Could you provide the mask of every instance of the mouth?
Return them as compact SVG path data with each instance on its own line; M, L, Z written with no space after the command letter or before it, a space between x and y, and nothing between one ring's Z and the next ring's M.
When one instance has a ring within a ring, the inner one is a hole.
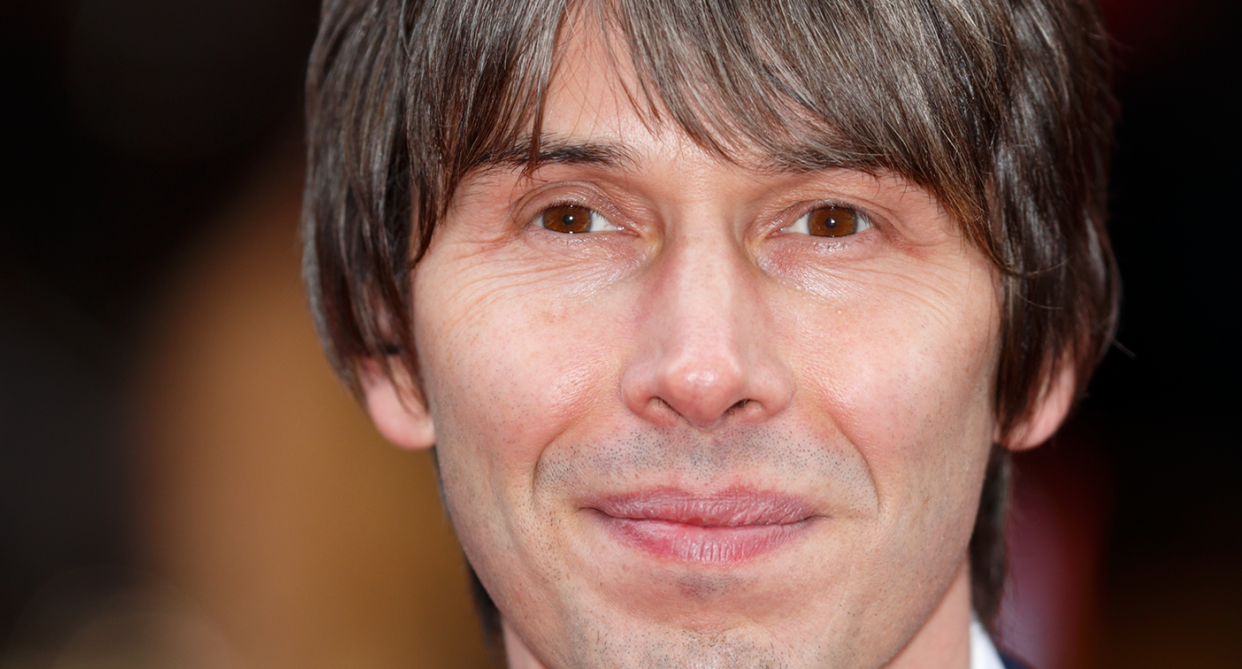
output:
M675 561L719 565L747 561L776 550L808 531L813 520L819 517L807 502L786 494L734 490L708 495L700 495L674 490L662 490L601 498L582 507L617 540L660 558Z

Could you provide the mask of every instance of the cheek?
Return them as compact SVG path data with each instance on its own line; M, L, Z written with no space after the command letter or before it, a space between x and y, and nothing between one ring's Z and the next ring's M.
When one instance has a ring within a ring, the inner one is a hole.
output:
M805 310L800 329L817 335L802 337L799 349L800 376L809 401L826 408L825 417L863 456L873 477L881 509L908 509L917 514L943 504L956 508L969 505L975 497L992 436L991 384L994 375L997 311L992 291L950 291L931 297L912 290L891 290L892 286L860 292L836 301L829 309Z
M463 466L443 473L447 482L469 476L475 492L498 501L530 480L544 449L605 395L598 388L610 381L613 368L607 333L613 331L591 294L573 294L558 288L553 275L504 273L504 262L484 265L488 271L466 271L460 267L439 265L430 257L420 267L415 283L415 336L427 394L436 425L440 455L446 470L458 462ZM456 281L441 280L452 275Z
M937 303L911 292L876 289L843 296L824 309L803 309L798 328L805 335L799 339L797 362L806 411L824 421L821 429L846 439L865 462L875 496L875 514L860 525L860 550L852 560L877 567L855 573L861 592L892 592L892 574L904 574L901 603L882 597L859 606L884 608L936 601L963 558L972 528L992 436L991 385L994 372L997 311L990 290L959 304Z
M493 271L469 282L460 279L470 273L436 265L431 256L420 267L415 282L415 336L426 391L437 434L437 458L448 513L467 558L503 610L522 607L528 617L549 615L549 609L534 605L520 593L553 592L566 577L557 544L563 509L538 496L532 484L545 452L559 436L572 434L583 417L599 413L597 404L615 395L617 363L606 336L617 329L610 326L607 306L591 295L568 295L546 284L547 277L507 276ZM556 620L546 620L549 629L556 628Z

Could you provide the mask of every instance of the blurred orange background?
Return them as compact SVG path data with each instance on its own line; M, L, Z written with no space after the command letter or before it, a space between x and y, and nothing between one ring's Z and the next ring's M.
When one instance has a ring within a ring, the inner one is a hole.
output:
M302 182L300 88L318 5L300 0L221 0L213 4L146 0L56 0L6 9L1 59L8 120L0 243L0 669L68 667L493 667L470 602L466 568L438 499L431 459L384 444L352 398L336 383L317 344L300 284L297 228ZM1114 174L1114 237L1126 284L1122 331L1083 408L1054 442L1018 460L1011 542L1013 571L1001 624L1002 642L1039 669L1102 667L1238 667L1242 621L1242 499L1238 496L1234 385L1242 369L1229 318L1237 281L1228 254L1236 246L1239 131L1230 94L1238 75L1238 6L1222 1L1114 0L1104 3L1117 46L1119 91L1124 107Z

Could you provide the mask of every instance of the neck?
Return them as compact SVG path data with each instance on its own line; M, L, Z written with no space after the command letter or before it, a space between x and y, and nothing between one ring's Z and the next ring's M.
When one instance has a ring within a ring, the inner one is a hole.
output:
M509 669L545 669L544 665L537 659L522 640L513 630L507 622L502 619L502 628L505 653Z
M971 665L970 641L971 599L969 572L969 564L964 562L952 583L930 616L896 656L886 665L884 669L969 669Z

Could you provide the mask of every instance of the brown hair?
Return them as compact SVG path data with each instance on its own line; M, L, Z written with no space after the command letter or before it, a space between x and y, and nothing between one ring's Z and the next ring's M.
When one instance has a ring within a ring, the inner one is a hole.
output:
M410 275L462 179L478 166L534 137L529 153L535 161L544 94L556 63L558 38L570 11L587 9L623 39L640 81L634 100L641 113L670 116L694 141L728 159L742 148L803 170L842 166L869 171L892 170L931 190L998 270L1004 300L994 407L1002 434L1009 434L1026 417L1059 368L1072 365L1080 392L1109 342L1115 324L1118 278L1105 231L1107 176L1114 110L1107 39L1093 0L611 0L325 0L307 86L309 161L304 207L304 273L319 332L334 366L345 382L358 393L357 361L368 358L398 365L418 380L410 322ZM985 622L995 615L1003 583L1008 450L994 448L970 548L974 607Z

